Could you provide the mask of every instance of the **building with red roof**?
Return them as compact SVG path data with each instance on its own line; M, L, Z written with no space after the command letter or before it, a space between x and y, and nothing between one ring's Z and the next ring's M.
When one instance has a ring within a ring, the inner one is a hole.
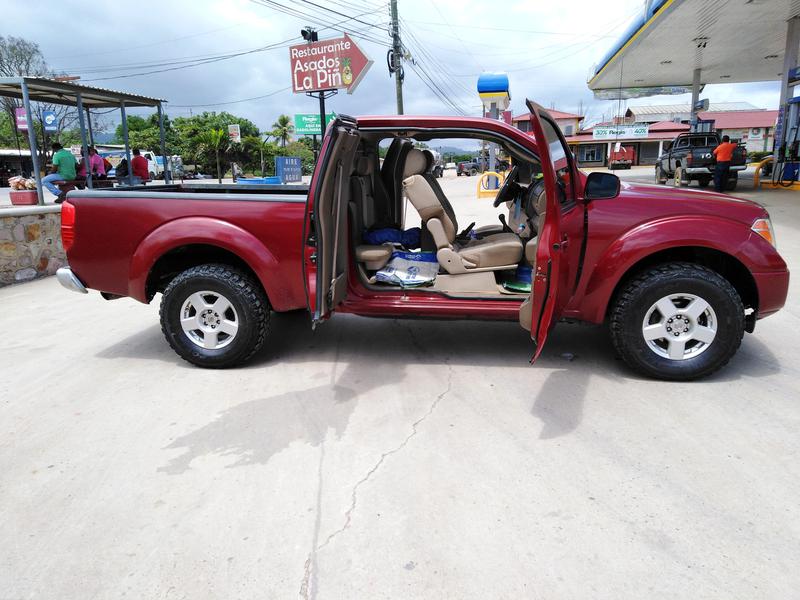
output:
M553 118L562 131L565 136L572 135L580 130L580 123L585 117L576 114L550 109L546 110ZM528 111L512 118L512 124L522 131L529 132L531 128L530 123L531 114Z
M748 152L771 151L773 147L774 130L779 110L748 110L746 111L730 111L718 112L708 111L699 113L698 118L702 121L711 122L711 127L722 135L728 135L732 141L744 144Z

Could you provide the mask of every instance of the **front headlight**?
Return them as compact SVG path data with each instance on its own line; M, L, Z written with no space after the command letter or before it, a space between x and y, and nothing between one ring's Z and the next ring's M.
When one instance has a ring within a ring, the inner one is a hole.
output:
M776 247L776 239L770 218L760 218L755 220L751 228L751 230L759 235L772 245L774 247Z

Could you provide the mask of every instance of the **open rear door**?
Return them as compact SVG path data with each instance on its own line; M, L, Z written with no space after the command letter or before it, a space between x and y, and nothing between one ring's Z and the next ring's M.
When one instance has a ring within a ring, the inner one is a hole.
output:
M562 256L561 207L558 198L556 169L565 167L560 161L567 161L556 123L541 106L527 99L526 103L530 111L532 130L536 141L544 179L547 205L543 227L538 233L535 268L530 299L521 306L520 322L530 322L531 337L535 345L535 352L530 362L535 361L541 353L549 332L559 317L563 308L563 298L566 294L566 290L560 290L563 279L560 275ZM530 309L532 313L522 314ZM554 159L560 164L554 165Z
M348 205L350 190L350 181L355 153L359 138L354 121L344 117L337 117L329 126L318 163L310 186L306 209L306 220L304 232L304 276L309 310L312 316L312 323L316 324L328 318L337 306L344 300L347 290L348 256Z

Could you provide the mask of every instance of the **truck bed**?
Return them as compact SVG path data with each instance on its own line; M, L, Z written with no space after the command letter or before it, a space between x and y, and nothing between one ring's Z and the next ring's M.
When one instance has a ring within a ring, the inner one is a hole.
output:
M118 194L134 192L145 192L149 194L219 194L219 199L223 199L227 196L262 194L266 195L275 194L286 194L306 197L310 186L304 185L268 185L260 184L256 185L238 184L198 184L174 183L166 185L155 185L123 186L111 188L103 188L101 193L111 192Z
M210 247L222 249L245 261L262 282L277 310L301 309L306 304L302 273L303 232L307 186L256 186L204 184L197 185L174 184L112 188L69 192L65 203L75 207L74 242L69 252L69 262L74 272L86 286L113 295L128 296L147 303L156 291L149 275L157 262L167 255L179 263L179 253L209 252Z

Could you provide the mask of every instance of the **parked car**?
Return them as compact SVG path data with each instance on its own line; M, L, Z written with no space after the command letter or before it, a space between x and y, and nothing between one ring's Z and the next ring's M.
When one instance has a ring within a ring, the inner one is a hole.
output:
M704 133L689 133L681 134L668 144L664 152L659 158L655 166L655 177L656 183L665 184L668 179L672 178L676 187L687 185L693 180L697 181L700 187L706 187L712 181L715 163L713 151L720 143L720 135L714 131ZM726 191L734 191L738 181L738 172L746 169L747 157L746 147L740 145L734 152Z
M514 320L530 331L536 360L557 320L608 325L613 347L629 366L652 377L678 381L702 377L724 366L737 350L745 332L753 332L758 321L783 307L790 279L786 264L777 251L768 212L756 203L710 192L688 192L620 182L615 174L580 172L556 123L542 107L530 102L532 136L502 122L469 117L337 116L326 133L310 186L264 186L258 191L217 184L160 186L138 190L71 191L62 206L62 238L70 266L58 269L58 281L73 291L99 290L107 300L126 296L147 304L161 293L160 320L167 341L184 360L205 368L233 367L247 361L266 344L279 347L283 340L269 336L270 313L306 309L317 326L338 312L374 317ZM515 163L493 203L533 227L510 228L501 214L502 225L459 230L456 214L436 180L428 176L429 158L410 141L479 136L502 147ZM375 275L393 261L393 246L365 243L360 234L376 222L403 230L406 211L417 210L435 254L429 285L409 288L380 282ZM522 265L533 270L532 292L510 292L499 285ZM378 146L385 139L391 140L382 168L378 168Z
M622 146L619 150L613 149L609 158L609 170L622 169L630 169L635 160L635 149L630 146Z
M472 160L474 161L463 161L458 163L456 172L457 176L465 175L466 176L471 176L476 175L482 170L479 162Z

